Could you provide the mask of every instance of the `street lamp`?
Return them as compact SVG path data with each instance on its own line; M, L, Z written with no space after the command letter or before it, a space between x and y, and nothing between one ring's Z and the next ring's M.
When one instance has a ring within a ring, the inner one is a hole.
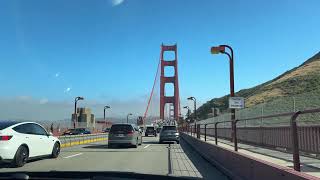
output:
M221 45L219 46L211 47L211 53L214 54L220 54L218 53L226 54L229 58L230 80L230 97L234 97L234 67L233 63L234 61L233 50L230 46L226 45ZM233 107L231 110L232 132L232 139L235 143L236 144L237 139L236 139L235 135L236 131L235 125L235 110ZM230 53L226 52L226 48L229 49ZM237 147L235 145L235 150L237 151Z
M198 139L199 137L200 139L200 134L198 133L195 132L197 132L196 127L197 129L197 121L196 106L196 98L194 97L190 97L186 99L191 100L194 102L194 120L195 126L194 124L195 128L194 126L194 132L196 133Z
M195 123L197 118L196 109L196 98L194 97L190 97L186 99L191 100L194 102L194 117Z
M107 125L105 112L107 108L108 110L110 108L110 106L104 106L104 117L105 125Z
M77 101L82 100L84 100L84 98L79 96L75 98L74 114L74 118L73 122L74 128L76 128L77 114L76 110L77 108Z
M127 116L127 123L128 125L128 120L130 119L128 119L131 114L132 116L132 113L129 113Z
M182 108L187 109L187 117L190 121L189 117L190 119L190 110L188 106L185 106Z

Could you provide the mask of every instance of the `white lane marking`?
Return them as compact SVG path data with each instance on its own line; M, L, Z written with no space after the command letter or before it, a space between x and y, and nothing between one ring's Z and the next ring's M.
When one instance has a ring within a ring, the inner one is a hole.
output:
M151 144L147 145L143 148L148 148L150 145Z
M79 153L77 154L76 154L64 157L62 157L68 159L66 158L70 158L81 155L84 153Z

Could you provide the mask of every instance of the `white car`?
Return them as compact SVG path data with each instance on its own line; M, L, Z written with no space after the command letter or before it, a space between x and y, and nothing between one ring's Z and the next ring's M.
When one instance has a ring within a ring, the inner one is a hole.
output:
M53 136L49 133L39 124L32 122L26 122L4 121L0 121L0 160L4 162L11 162L13 166L18 167L23 166L29 159L42 156L49 156L53 158L57 158L60 152L60 143L59 139Z

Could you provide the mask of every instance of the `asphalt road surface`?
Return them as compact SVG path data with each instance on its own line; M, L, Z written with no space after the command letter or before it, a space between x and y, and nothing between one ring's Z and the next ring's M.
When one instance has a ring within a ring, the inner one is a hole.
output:
M24 166L20 168L11 168L2 164L0 167L0 172L19 171L49 171L53 170L60 171L121 171L141 173L190 177L198 177L206 179L227 179L222 173L192 150L182 139L180 144L158 144L158 137L143 137L143 144L137 148L116 148L108 149L107 142L99 142L76 146L62 149L60 156L56 159L40 159L29 162Z

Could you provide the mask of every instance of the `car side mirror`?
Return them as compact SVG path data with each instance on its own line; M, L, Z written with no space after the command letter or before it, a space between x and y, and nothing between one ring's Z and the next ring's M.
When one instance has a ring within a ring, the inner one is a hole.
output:
M54 133L50 132L46 135L51 136L53 136L53 134Z

